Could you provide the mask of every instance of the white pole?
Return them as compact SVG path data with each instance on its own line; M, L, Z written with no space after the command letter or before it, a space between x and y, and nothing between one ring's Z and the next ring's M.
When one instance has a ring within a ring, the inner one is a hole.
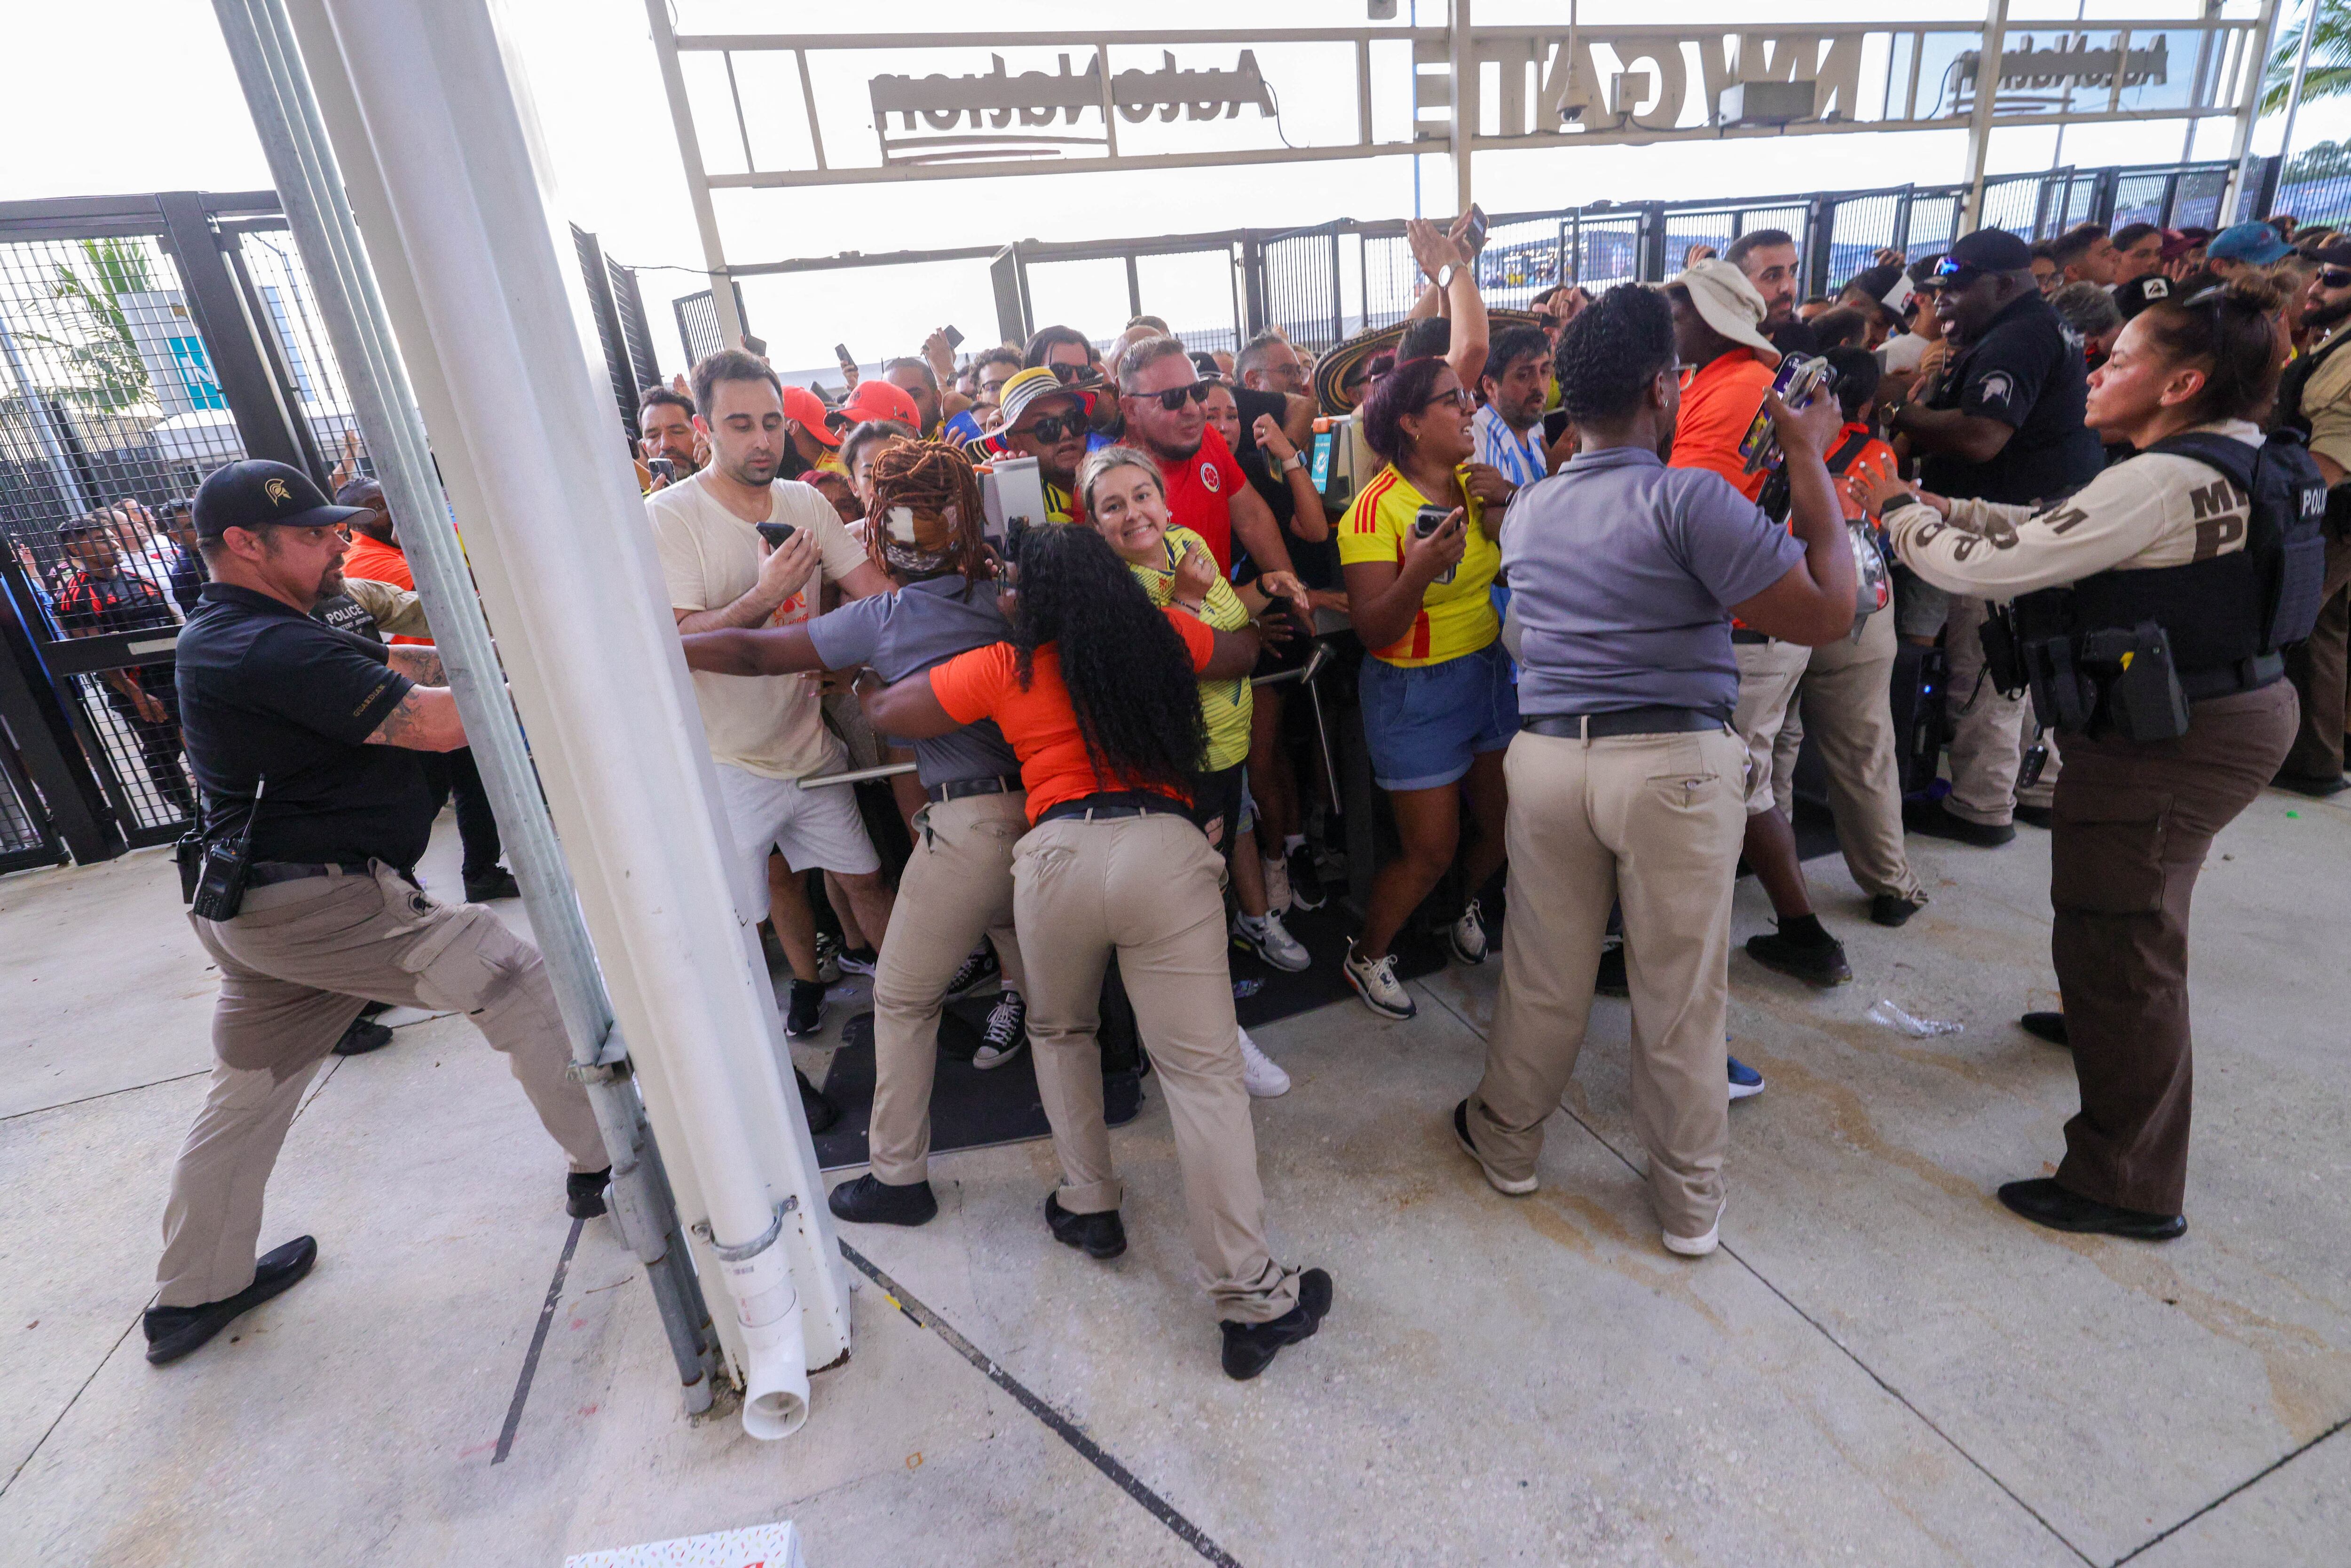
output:
M2231 171L2215 223L2216 229L2235 224L2252 157L2252 139L2259 116L2270 50L2279 9L2278 0L2262 0L2258 18L2249 47L2250 57L2244 68L2245 83L2233 130L2230 158Z
M2291 161L2292 141L2300 100L2303 94L2308 60L2323 0L2310 0L2297 47L2295 62L2287 101L2280 154L2281 180ZM2266 64L2264 60L2262 73L2265 82Z
M666 0L646 0L648 20L706 264L724 347L740 347L746 331L734 295L734 284L727 268L721 233L678 57ZM807 106L812 126L816 109L811 103ZM1106 90L1109 78L1105 65L1104 78Z
M1479 69L1472 45L1470 0L1451 0L1447 43L1449 72L1451 80L1450 150L1456 192L1455 214L1467 213L1472 203L1472 174L1473 149L1479 120Z
M575 1074L586 1086L611 1157L612 1209L624 1239L645 1265L692 1415L709 1408L714 1362L702 1331L708 1315L687 1260L667 1184L639 1105L591 946L432 460L432 455L295 38L279 0L215 0L215 10L375 469L411 561L507 849L571 1045Z
M535 110L483 0L293 0L298 27L319 96L344 95L349 112L325 117L406 361L579 888L581 906L685 1216L707 1217L697 1256L724 1276L736 1310L715 1325L746 1379L745 1428L757 1437L784 1436L804 1416L806 1365L837 1361L852 1345L848 1289L768 980L752 926L737 917L726 868L736 851L715 811L716 779L645 518L613 416L582 285L554 230Z
M1980 52L1975 94L1969 131L1969 188L1960 226L1962 232L1972 232L1981 225L1989 149L2003 48L2009 0L1990 0Z

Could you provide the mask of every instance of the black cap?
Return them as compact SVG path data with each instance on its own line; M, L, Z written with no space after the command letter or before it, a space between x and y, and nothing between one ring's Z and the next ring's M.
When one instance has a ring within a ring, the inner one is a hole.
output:
M1947 260L1980 272L2011 272L2029 270L2032 260L2031 247L2021 237L2001 229L1980 229L1955 241L1947 253Z
M2335 238L2312 248L2308 253L2311 258L2325 267L2351 267L2351 239Z
M2114 298L2123 318L2126 321L2151 306L2172 298L2179 292L2179 285L2160 274L2149 274L2116 287Z
M89 513L72 517L58 525L55 531L56 538L62 543L94 534L103 534L109 530L109 520L102 513Z
M321 528L367 515L367 509L332 505L306 473L277 462L247 459L227 464L205 478L193 498L194 527L199 538L218 538L231 527L252 528L271 525Z

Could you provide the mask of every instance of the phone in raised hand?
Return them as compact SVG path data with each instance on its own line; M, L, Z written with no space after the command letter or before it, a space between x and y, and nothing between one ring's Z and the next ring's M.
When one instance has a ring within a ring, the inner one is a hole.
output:
M1413 526L1414 536L1418 538L1427 538L1437 533L1452 515L1454 508L1435 505L1425 505L1417 509ZM1458 566L1458 562L1447 567L1430 580L1434 584L1448 584L1454 580Z

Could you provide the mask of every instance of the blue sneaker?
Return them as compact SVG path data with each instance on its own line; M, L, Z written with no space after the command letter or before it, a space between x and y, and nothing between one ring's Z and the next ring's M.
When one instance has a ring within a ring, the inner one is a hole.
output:
M1761 1093L1766 1086L1762 1076L1733 1056L1728 1059L1729 1097L1732 1102Z

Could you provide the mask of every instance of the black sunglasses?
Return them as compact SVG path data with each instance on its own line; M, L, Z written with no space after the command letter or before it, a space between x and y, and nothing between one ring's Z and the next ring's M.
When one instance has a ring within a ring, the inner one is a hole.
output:
M1217 383L1203 379L1188 385L1167 389L1160 392L1133 394L1140 397L1155 398L1164 410L1172 413L1181 411L1186 400L1202 403Z
M1095 375L1095 369L1092 364L1081 365L1057 364L1050 367L1060 382L1064 385L1074 385L1092 380Z
M2351 269L2328 267L2322 270L2318 276L2323 286L2331 289L2351 288Z
M1060 442L1065 435L1084 434L1088 424L1081 415L1070 414L1041 416L1032 425L1014 431L1013 434L1028 436L1047 444Z

